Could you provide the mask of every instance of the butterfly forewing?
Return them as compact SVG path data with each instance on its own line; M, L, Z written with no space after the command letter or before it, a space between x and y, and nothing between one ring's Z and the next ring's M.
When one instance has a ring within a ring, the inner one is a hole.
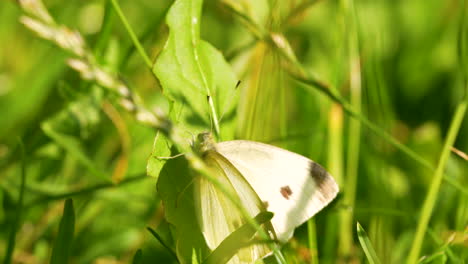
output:
M338 191L338 186L332 177L318 164L302 156L277 147L257 142L240 140L222 142L216 145L217 151L227 159L240 173L251 186L268 210L275 213L271 222L279 240L285 242L291 237L295 227L300 225L327 205L336 195Z

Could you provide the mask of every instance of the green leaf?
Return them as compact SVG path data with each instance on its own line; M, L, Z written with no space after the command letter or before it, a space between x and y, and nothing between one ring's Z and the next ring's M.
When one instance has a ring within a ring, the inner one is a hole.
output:
M437 252L427 257L422 258L418 263L421 264L425 264L429 263L436 264L445 264L447 261L447 255L443 251L441 252Z
M12 260L13 252L15 247L16 241L16 234L22 217L24 206L23 207L24 201L24 196L26 181L26 159L24 147L23 143L20 139L19 143L21 159L21 184L19 192L19 196L12 221L11 222L11 227L8 239L7 247L4 260L4 264L10 264Z
M167 160L171 155L171 142L167 140L166 136L162 133L158 131L156 135L151 155L147 163L147 174L153 177L158 178L161 171Z
M377 256L375 251L365 231L359 223L357 223L357 232L359 241L361 245L369 263L373 264L377 264L381 263Z
M4 194L3 189L0 189L0 222L3 222L4 220L5 214L4 212L5 210L3 206L3 198Z
M159 241L162 246L166 248L171 255L178 261L177 256L175 250L175 246L174 241L173 241L169 223L163 219L163 220L159 225L158 224L157 231L147 226L147 230Z
M187 160L182 157L169 160L162 170L157 183L157 192L164 204L165 214L166 221L172 226L172 234L176 248L176 253L177 257L181 263L191 263L193 250L195 249L198 255L205 255L209 250L206 245L195 216L195 210L193 188L193 177L188 167Z
M257 231L250 223L245 223L239 228L224 239L216 249L205 259L204 264L220 264L227 263L240 249L249 245L256 242L252 238ZM260 212L254 219L259 225L263 224L271 220L274 214L270 212Z
M50 264L61 264L68 263L68 261L72 245L74 232L75 220L75 215L74 210L73 203L72 199L66 199L65 203L62 219L61 218L58 235L54 243Z
M141 264L142 262L142 251L140 248L135 254L133 260L132 259L132 264Z
M206 42L200 39L200 20L202 0L177 0L169 10L166 20L170 30L168 39L164 49L159 56L152 70L160 81L165 95L174 102L173 112L177 113L175 121L179 123L194 134L210 129L212 119L216 133L220 116L227 116L234 111L233 97L237 81L229 65L225 60L220 52ZM223 117L222 134L224 139L233 138L233 120L227 120Z
M193 248L192 253L192 262L190 263L195 264L199 264L200 262L199 263L198 258L195 248Z

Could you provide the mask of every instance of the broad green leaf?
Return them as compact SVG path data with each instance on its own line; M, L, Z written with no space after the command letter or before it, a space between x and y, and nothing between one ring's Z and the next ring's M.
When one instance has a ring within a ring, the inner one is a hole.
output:
M158 77L163 88L163 93L170 99L174 101L172 118L175 122L184 127L193 134L208 130L218 122L220 123L222 139L230 139L233 135L233 121L226 119L234 110L235 102L233 98L235 94L235 87L237 80L228 64L223 57L221 53L208 43L200 39L201 8L203 0L178 0L173 4L168 13L166 20L170 32L165 46L154 66L153 71ZM187 134L187 139L191 140L191 135ZM208 102L212 100L212 105Z
M167 139L161 132L157 132L156 136L154 141L153 150L149 159L147 163L147 174L153 177L158 178L161 171L168 158L170 158L171 154L171 143Z
M157 192L164 204L165 214L166 221L172 226L172 234L176 247L176 254L180 263L191 263L193 250L202 255L206 255L208 249L205 244L204 239L197 222L196 217L195 206L193 196L193 177L187 163L186 159L182 157L177 157L168 161L162 170L157 183Z
M375 251L365 231L359 223L357 223L357 232L359 241L361 245L369 263L373 264L377 264L381 263L377 256Z
M50 264L61 264L70 263L68 261L72 245L74 233L75 223L75 216L73 202L71 199L66 199L62 218L61 220L57 237L54 242Z

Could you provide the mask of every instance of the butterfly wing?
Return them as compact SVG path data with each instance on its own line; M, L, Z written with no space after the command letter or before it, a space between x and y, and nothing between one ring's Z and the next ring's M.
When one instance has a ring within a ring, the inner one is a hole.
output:
M225 194L204 177L197 177L195 180L195 198L197 201L198 211L198 220L207 244L210 249L214 250L222 241L246 222L244 217L234 204L227 198ZM205 156L205 161L209 167L213 169L213 174L222 185L233 194L237 195L244 207L252 218L265 209L256 193L235 167L225 158L215 151L209 151ZM255 244L240 249L238 253L231 258L228 264L241 263L252 263L256 260L268 255L271 251L267 245L263 244ZM270 222L263 227L274 232Z
M329 173L318 164L307 158L292 152L273 146L257 142L242 140L235 140L218 143L216 148L219 153L229 160L253 188L268 210L275 213L271 222L280 241L285 242L290 239L295 228L313 216L334 199L338 191L338 186Z

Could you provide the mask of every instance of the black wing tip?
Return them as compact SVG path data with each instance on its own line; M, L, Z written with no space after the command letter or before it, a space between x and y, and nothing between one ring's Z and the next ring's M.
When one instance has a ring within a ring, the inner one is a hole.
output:
M337 184L331 175L319 164L315 162L310 162L309 167L310 176L313 178L314 182L323 195L324 195L325 199L330 201L333 200L338 192L338 186Z
M309 165L309 171L311 176L314 180L315 183L319 186L323 185L325 182L329 174L321 165L315 162L310 162Z

